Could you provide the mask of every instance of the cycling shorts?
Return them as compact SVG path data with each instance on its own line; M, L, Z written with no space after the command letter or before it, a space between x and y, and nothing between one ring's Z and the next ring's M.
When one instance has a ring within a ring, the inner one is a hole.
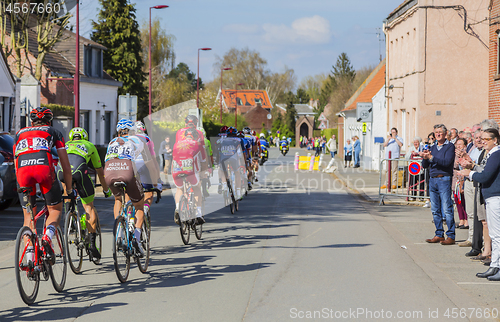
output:
M15 159L16 165L17 188L26 187L33 189L30 194L31 198L31 204L34 205L36 201L36 184L38 183L41 191L44 196L47 205L54 205L59 204L62 200L62 195L60 183L56 178L54 168L51 164L46 152L40 151L40 152L21 154ZM22 208L26 208L26 203L21 192L19 196Z
M188 172L182 171L173 174L173 179L175 184L177 188L182 188L183 186L183 181L182 177L185 176L187 180L193 187L198 185L200 180L199 175L199 173L195 172Z
M83 204L88 204L93 202L95 197L95 193L94 184L88 172L89 170L85 158L79 155L70 153L68 157L72 172L72 179L76 186L76 190L77 190ZM64 183L64 178L62 169L58 169L57 176L60 181Z
M138 179L134 176L133 163L131 160L121 159L110 159L105 164L104 171L106 184L107 184L115 197L119 197L121 194L121 188L115 187L113 183L122 181L126 184L125 191L130 198L130 199L134 204L142 200L144 196L143 188Z

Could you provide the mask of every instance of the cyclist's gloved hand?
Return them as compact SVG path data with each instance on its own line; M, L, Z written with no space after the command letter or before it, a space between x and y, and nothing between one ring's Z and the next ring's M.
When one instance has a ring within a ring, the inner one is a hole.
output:
M69 197L73 200L75 200L77 195L77 191L75 189L71 189L73 190L67 191L66 192L68 196Z
M111 189L110 191L109 187L107 191L104 191L105 198L107 198L111 196L112 194Z
M162 191L163 186L162 183L157 183L157 189L161 191Z

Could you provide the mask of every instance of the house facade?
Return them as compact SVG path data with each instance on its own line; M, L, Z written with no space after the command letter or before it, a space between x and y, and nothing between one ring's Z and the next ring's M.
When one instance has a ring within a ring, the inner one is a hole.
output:
M13 76L10 70L5 56L0 49L0 132L13 132L14 128L15 118L14 111L20 109L20 80L16 77Z
M488 26L487 21L474 23L469 19L481 20L488 16L489 1L479 2L460 0L451 2L443 0L406 0L388 16L384 23L384 31L386 38L386 79L387 129L396 127L405 141L403 151L407 149L415 136L425 137L432 131L435 124L443 123L449 128L454 127L461 130L485 119L488 115Z
M388 136L384 134L387 122L386 117L385 92L385 76L386 65L384 60L377 66L347 102L344 109L338 113L339 119L339 136L338 141L339 151L339 155L344 156L344 146L348 138L352 142L352 137L356 136L359 137L362 149L361 156L361 165L364 169L371 170L378 170L383 149L383 140ZM366 122L366 131L363 135L363 123L359 120L357 111L358 103L371 104L371 120Z
M89 134L89 140L97 145L104 145L109 142L114 132L114 125L117 121L118 99L118 89L123 84L115 80L103 71L102 51L107 49L99 44L80 36L79 40L80 53L80 126L85 128ZM65 30L63 36L59 42L54 45L54 52L47 53L42 66L41 78L39 82L40 104L52 104L74 106L73 76L75 75L76 55L76 34ZM25 80L28 75L35 75L36 59L38 55L37 34L31 29L28 34L28 52L23 51L22 56L24 57L21 75ZM55 124L66 136L73 125L73 117L59 117L55 113ZM14 112L17 128L25 127L19 120L24 120L29 112L29 108L16 108ZM9 56L6 60L14 73L15 70L15 57ZM9 35L10 27L7 23L5 42L10 41Z
M489 65L488 82L489 86L488 97L488 117L500 122L500 52L499 48L500 44L500 0L493 0L490 5L489 22Z

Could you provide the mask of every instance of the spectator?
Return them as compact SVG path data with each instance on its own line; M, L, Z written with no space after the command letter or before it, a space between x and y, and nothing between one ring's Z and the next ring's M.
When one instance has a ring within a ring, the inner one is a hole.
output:
M478 184L473 182L467 177L465 177L464 188L464 195L466 211L468 215L469 223L469 235L467 240L458 244L460 247L472 247L472 249L464 255L470 257L477 257L476 260L482 260L491 255L491 248L487 229L485 207L481 203L480 192ZM470 169L477 171L482 171L481 163L484 156L484 150L482 144L481 136L482 132L478 126L474 134L473 148L459 160L460 164L463 168ZM482 253L483 245L483 233L485 237L485 245L484 250Z
M450 138L450 140L449 138L450 143L455 144L456 141L458 137L458 130L456 128L452 128L449 132Z
M326 139L323 135L321 142L321 146L323 154L326 154Z
M353 142L354 161L354 168L356 168L360 167L360 160L361 146L360 141L358 136L355 136L352 138L354 143Z
M351 161L352 160L353 146L352 147L351 142L348 138L347 141L347 143L345 147L344 148L345 153L344 157L345 163L344 167L350 167Z
M477 277L484 278L494 281L500 281L500 148L497 146L500 141L500 137L498 129L490 128L483 131L482 136L481 135L485 151L489 151L483 160L484 170L480 173L466 169L460 171L460 174L469 176L470 179L481 184L481 188L486 204L486 214L488 225L489 233L492 243L492 251L490 267L486 272L476 274Z
M163 166L163 170L165 174L170 174L171 172L172 151L173 146L170 142L170 137L166 135L165 140L161 142L159 149L159 155L162 156Z
M330 152L332 158L335 158L335 154L337 153L337 144L336 137L337 136L333 135L332 136L327 143L327 147Z
M459 217L459 223L454 227L461 229L469 229L468 217L466 211L465 207L464 188L464 177L458 174L458 173L461 168L459 161L461 159L465 156L467 143L466 139L462 138L457 138L455 145L455 157L453 177L452 186L453 190L453 194L455 203Z
M466 147L466 152L468 153L473 146L473 134L469 131L464 131L464 133L463 138L466 139L467 144Z
M429 243L436 243L441 242L442 245L451 245L455 243L455 227L453 203L451 199L451 187L455 154L455 147L447 139L447 130L444 124L439 124L434 126L434 132L436 139L436 143L431 149L418 153L423 159L422 164L423 168L429 168L430 176L429 184L431 203L431 209L433 216L436 229L434 238L425 240ZM448 238L444 238L443 219L444 214L448 228L446 234Z
M390 133L387 139L384 144L384 146L386 149L385 158L393 160L394 161L390 161L390 169L387 170L391 172L392 189L396 189L398 184L398 160L400 157L400 150L404 142L402 138L398 136L398 132L396 128L392 128ZM380 189L385 189L388 187L384 184ZM389 154L391 155L389 158Z
M315 157L319 156L321 147L320 144L320 139L319 137L315 137L314 142L315 153Z
M435 137L434 132L431 132L428 136L427 141L424 143L427 144L429 149L435 144ZM429 197L430 196L429 189L429 185L430 177L428 169L426 172L425 170L425 176L427 191L426 190L427 194L425 194ZM430 203L429 199L427 199L423 207L426 208L430 208Z
M406 159L411 159L416 157L420 158L419 157L418 153L422 151L423 150L422 143L422 139L418 136L413 139L413 146L409 148L405 156Z

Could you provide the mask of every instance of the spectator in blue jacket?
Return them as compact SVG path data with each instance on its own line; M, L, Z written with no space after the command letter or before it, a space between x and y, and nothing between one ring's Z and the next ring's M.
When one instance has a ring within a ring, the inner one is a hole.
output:
M434 134L437 142L430 149L418 153L423 158L422 165L423 168L429 168L430 177L429 186L432 212L436 229L434 238L425 240L429 243L436 243L440 242L443 245L451 245L455 243L455 228L453 202L451 198L452 194L452 181L455 156L455 146L447 140L447 129L444 124L438 124L434 126ZM446 219L446 223L448 227L446 240L444 237L443 220L443 214Z
M360 140L358 136L355 136L352 138L354 142L353 144L354 156L354 168L356 168L360 167L360 157L361 149Z
M483 131L481 136L483 143L483 148L488 152L482 161L484 168L482 172L471 171L467 169L461 170L459 174L467 176L472 180L481 184L481 191L486 203L486 221L488 224L488 231L491 238L492 248L490 268L486 272L476 274L477 277L483 278L487 278L492 281L500 281L500 149L498 145L500 140L499 130L492 128Z
M352 159L353 147L350 140L348 139L346 144L344 147L344 159L345 163L344 167L350 167L351 161Z

